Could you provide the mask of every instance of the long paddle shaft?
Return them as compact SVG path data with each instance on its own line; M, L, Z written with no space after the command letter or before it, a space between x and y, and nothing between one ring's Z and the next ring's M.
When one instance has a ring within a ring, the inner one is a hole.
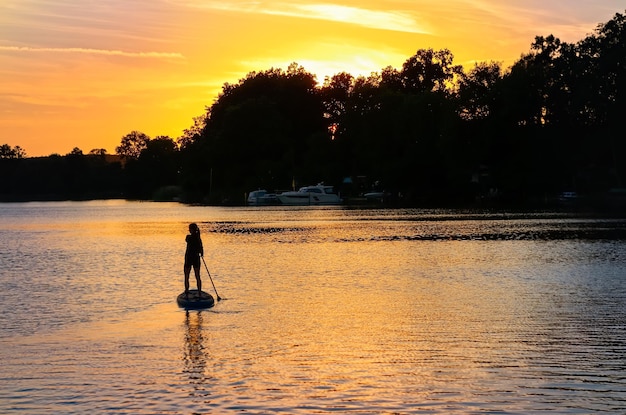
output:
M218 301L222 300L217 291L208 268L204 259L202 255L201 257L208 275L211 282L215 291L217 298Z

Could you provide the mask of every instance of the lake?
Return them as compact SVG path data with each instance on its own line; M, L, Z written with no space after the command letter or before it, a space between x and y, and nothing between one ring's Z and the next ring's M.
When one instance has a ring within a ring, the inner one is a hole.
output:
M518 214L509 212L487 213L454 210L250 207L229 208L113 200L81 202L33 202L0 205L0 412L4 414L273 414L431 414L626 413L626 221L622 219L587 217L555 212ZM222 298L213 309L186 312L174 300L183 288L182 264L188 223L198 222L204 244L206 262L212 278L202 269L204 290Z

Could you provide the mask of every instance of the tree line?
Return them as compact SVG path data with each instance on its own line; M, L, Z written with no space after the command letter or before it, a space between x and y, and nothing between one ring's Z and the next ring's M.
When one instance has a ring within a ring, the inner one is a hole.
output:
M541 203L561 192L570 191L596 199L624 186L626 167L626 141L621 123L626 109L626 17L619 13L577 43L566 43L553 36L536 36L529 49L509 69L496 62L482 62L467 70L455 63L451 50L420 49L398 69L390 66L364 77L341 72L318 83L315 76L294 62L287 68L252 72L235 84L226 83L213 104L176 140L165 136L151 138L136 130L123 137L114 157L97 148L85 155L78 149L65 156L27 159L24 150L1 146L0 169L5 180L0 195L5 200L49 195L74 198L89 197L166 198L177 197L190 202L219 203L241 203L245 193L258 188L279 190L323 181L336 186L344 196L355 196L371 190L382 190L402 203L414 205L466 205L477 201L514 204Z

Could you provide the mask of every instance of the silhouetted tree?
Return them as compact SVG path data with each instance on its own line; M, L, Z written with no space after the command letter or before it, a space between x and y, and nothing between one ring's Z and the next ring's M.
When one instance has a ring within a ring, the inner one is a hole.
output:
M149 141L150 141L150 137L143 133L138 131L132 131L132 132L122 137L120 145L116 147L116 153L124 158L129 159L137 159L142 151L146 148Z
M158 136L148 142L146 148L143 149L137 161L137 169L139 172L143 189L146 194L152 194L158 187L177 185L177 174L179 166L178 147L176 143L169 137L165 136Z
M225 84L222 92L207 113L206 125L198 141L196 154L203 154L202 160L186 157L186 166L194 161L200 164L191 168L203 176L202 181L212 188L212 195L217 199L242 199L245 192L258 186L279 187L290 182L293 176L299 176L308 181L307 173L315 176L324 160L311 161L306 155L317 145L324 145L323 140L328 138L321 102L316 87L315 77L296 64L292 64L286 71L275 69L249 74L236 85Z
M183 133L177 140L177 144L179 148L183 149L192 145L201 135L203 130L206 125L206 121L209 117L208 112L201 115L193 118L194 124L183 131ZM207 112L211 110L207 108Z
M487 118L490 115L495 103L495 96L498 85L502 78L502 69L500 64L495 62L482 62L476 64L468 73L464 72L460 73L458 85L458 90L460 117L465 120L478 120Z
M0 146L0 159L20 159L26 157L26 152L19 146L12 147L8 144L4 144Z
M419 49L416 54L405 61L399 76L404 88L408 91L416 93L427 92L447 92L455 76L461 72L461 65L453 65L453 54L447 49L436 51L432 49Z
M589 107L595 108L593 120L598 128L596 135L593 139L595 158L593 162L610 167L610 186L623 187L626 174L626 142L623 131L623 118L626 111L626 15L617 13L611 20L598 26L595 32L579 44L579 48L583 50L591 64L590 71L592 75L587 77L595 92Z

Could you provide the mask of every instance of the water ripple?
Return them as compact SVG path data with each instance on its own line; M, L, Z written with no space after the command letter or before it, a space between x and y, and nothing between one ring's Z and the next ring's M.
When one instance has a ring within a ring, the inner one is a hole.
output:
M132 414L282 413L431 414L626 413L626 249L623 220L542 215L484 215L444 211L332 209L231 209L123 202L107 203L15 204L0 212L2 217L0 266L0 412L37 415L99 413ZM208 264L220 295L227 298L210 310L185 312L173 301L182 288L182 259L188 222L200 223Z

